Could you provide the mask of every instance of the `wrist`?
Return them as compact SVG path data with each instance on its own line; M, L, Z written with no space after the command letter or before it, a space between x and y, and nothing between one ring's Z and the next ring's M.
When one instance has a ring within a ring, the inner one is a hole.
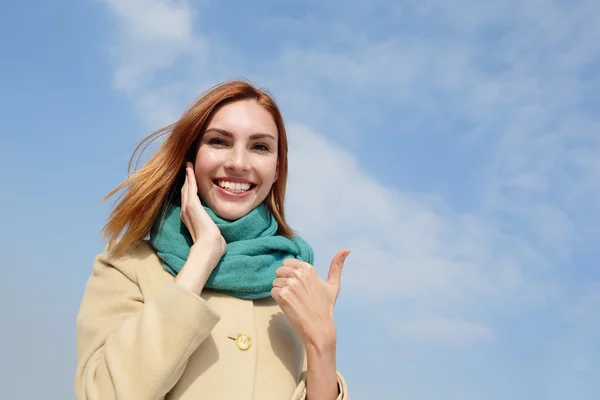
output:
M195 242L190 248L188 256L188 260L195 265L197 269L210 271L209 275L219 262L220 258L216 251L213 251L211 247L199 242Z
M340 393L337 379L336 352L336 341L335 330L331 331L324 330L322 334L315 336L305 344L307 369L306 382L306 388L307 398L315 400L320 399L337 399Z
M306 351L311 353L315 355L326 355L331 353L335 354L337 341L337 334L335 324L331 323L327 328L319 330L309 337L305 342Z
M197 246L192 246L187 259L184 265L175 278L174 281L195 294L200 295L213 270L218 262L218 259L205 251L204 248Z

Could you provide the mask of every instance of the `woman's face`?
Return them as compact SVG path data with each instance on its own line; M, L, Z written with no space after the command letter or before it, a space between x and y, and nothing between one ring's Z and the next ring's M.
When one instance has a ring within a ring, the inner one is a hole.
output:
M248 213L264 201L277 177L278 145L278 133L276 124L271 114L254 100L242 100L225 105L215 113L206 130L200 143L195 162L195 175L201 200L220 217L227 220L236 220Z

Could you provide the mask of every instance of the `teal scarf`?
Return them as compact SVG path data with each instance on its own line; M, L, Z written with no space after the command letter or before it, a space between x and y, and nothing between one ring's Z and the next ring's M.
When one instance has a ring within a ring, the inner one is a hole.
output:
M314 257L311 246L298 235L290 239L277 234L278 224L272 213L268 212L263 203L245 216L235 221L228 221L218 217L208 206L204 208L220 230L227 244L227 250L211 274L204 288L206 288L244 299L255 299L269 297L276 270L281 266L284 259L292 257L313 264ZM164 269L175 277L181 269L188 256L190 248L193 243L190 234L180 217L180 203L176 202L169 206L162 224L159 217L151 230L150 240L163 264Z

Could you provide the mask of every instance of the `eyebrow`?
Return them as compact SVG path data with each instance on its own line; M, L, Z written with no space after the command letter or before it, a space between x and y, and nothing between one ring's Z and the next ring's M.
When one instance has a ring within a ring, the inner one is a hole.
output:
M234 135L230 132L226 130L218 128L210 128L205 131L205 134L212 132L215 132L223 135L229 137L233 137ZM251 140L268 138L274 140L276 139L273 135L264 133L255 133L250 136Z

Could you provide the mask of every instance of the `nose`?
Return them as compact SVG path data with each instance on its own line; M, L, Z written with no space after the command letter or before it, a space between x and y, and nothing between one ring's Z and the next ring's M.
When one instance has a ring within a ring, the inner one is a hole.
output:
M235 171L248 171L250 168L249 162L249 158L246 150L243 146L239 146L231 149L224 164L225 168Z

